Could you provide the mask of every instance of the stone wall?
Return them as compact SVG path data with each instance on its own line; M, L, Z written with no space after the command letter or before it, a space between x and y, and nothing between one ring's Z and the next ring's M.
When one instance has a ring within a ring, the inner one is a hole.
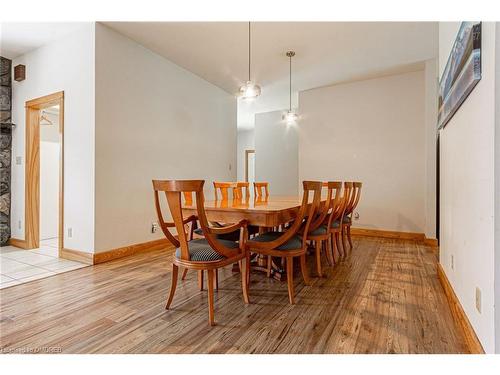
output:
M11 60L0 56L0 121L1 125L0 132L0 220L0 245L5 245L9 239L11 234L10 221L10 192L11 170L12 131L11 120Z

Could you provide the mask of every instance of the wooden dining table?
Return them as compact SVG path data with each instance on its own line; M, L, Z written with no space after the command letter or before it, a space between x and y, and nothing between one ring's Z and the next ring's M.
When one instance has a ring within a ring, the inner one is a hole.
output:
M242 199L212 200L205 200L204 207L207 218L209 222L230 223L236 223L244 219L247 219L249 225L259 226L262 232L290 222L296 217L302 202L302 196L279 196L257 197L250 196ZM263 256L256 256L252 264L253 270L267 272L267 257ZM183 215L187 216L192 215L197 215L196 201L183 203ZM282 280L285 273L281 265L277 262L273 262L272 267L272 275L277 279Z

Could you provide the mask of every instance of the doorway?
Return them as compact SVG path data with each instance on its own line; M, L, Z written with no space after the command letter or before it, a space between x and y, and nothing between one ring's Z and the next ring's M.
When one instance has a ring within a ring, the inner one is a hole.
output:
M56 255L60 256L63 248L63 225L64 219L63 215L64 193L63 173L64 157L63 153L64 129L64 94L62 91L26 102L26 163L25 186L25 240L27 249L37 249L43 244L58 250Z
M245 150L245 181L250 183L251 186L255 180L255 150Z

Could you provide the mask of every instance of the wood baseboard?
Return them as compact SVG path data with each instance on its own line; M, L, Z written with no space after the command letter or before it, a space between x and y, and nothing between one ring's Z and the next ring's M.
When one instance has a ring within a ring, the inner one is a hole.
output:
M432 247L437 248L439 247L438 242L438 240L434 238L429 238L425 237L424 241L424 245L426 245Z
M9 245L24 249L27 249L27 244L25 240L18 239L14 238L10 238L8 242Z
M81 262L86 264L93 265L136 254L142 252L163 249L173 249L172 244L166 239L156 240L113 249L108 251L97 253L90 253L71 249L63 248L59 257L66 259Z
M351 227L351 234L357 236L363 236L376 237L398 239L403 239L419 241L423 242L425 240L425 236L423 233L403 232L382 230Z
M438 240L431 238L427 238L424 233L406 232L393 231L374 229L351 227L351 234L355 236L379 237L384 238L401 239L412 240L417 241L427 246L438 248Z
M77 250L76 250L64 248L60 250L60 257L64 259L76 261L87 264L91 265L94 264L93 257L94 259L94 254Z
M173 249L173 245L166 239L161 239L138 244L131 245L106 251L105 252L95 253L93 261L95 265L96 264L107 262L116 259L128 256L142 252L155 250L162 249Z
M442 267L440 263L437 263L437 274L446 296L453 316L458 325L460 326L463 332L466 343L471 354L485 354L484 350L477 336L458 299Z

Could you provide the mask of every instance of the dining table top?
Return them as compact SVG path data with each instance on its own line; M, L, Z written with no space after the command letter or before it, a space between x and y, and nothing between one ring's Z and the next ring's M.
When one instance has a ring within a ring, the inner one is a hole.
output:
M294 219L302 203L302 196L279 196L257 197L251 196L247 198L238 199L214 200L205 200L204 205L205 210L208 220L213 221L219 221L231 223L237 222L243 219L248 220L250 224L254 225L271 227L280 225ZM182 208L185 214L197 214L196 203L193 199L193 202L183 202Z
M213 210L239 211L243 210L256 211L278 211L301 206L302 197L298 196L272 196L260 198L255 198L251 196L247 198L237 199L231 199L205 200L204 205L206 211ZM193 200L192 204L186 203L182 204L183 208L196 208L196 202Z

